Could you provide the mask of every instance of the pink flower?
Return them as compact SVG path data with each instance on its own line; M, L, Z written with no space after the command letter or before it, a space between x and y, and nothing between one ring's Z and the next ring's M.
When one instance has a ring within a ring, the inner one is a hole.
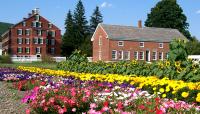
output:
M44 109L42 110L47 111L48 109L48 107L44 107Z
M51 97L49 100L50 103L54 103L55 99L56 98Z
M105 112L109 110L109 108L107 107L103 107L102 110L103 111Z
M30 114L30 109L26 109L26 114Z
M34 90L36 93L39 89L39 88L38 86L34 87L33 91Z
M61 107L58 111L59 114L63 114L64 112L64 111Z
M76 108L72 108L72 112L76 112Z
M90 106L91 109L96 108L98 106L94 103L91 103Z

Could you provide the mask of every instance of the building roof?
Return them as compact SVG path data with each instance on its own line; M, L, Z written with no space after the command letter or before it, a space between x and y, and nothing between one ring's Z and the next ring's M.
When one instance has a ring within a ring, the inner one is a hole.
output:
M144 27L140 28L131 26L113 25L103 24L99 24L99 26L101 26L107 34L108 39L117 40L122 40L139 41L147 41L164 42L169 42L174 39L177 38L184 39L188 39L185 36L176 29L164 28L146 27Z

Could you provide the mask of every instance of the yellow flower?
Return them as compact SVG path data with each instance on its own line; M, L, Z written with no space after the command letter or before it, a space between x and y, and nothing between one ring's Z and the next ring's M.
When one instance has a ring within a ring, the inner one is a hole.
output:
M176 61L175 63L175 67L180 67L180 63L181 65L180 61Z
M172 91L172 94L175 94L176 92L177 91Z
M160 87L159 92L164 93L164 89L162 87L161 89Z
M154 87L153 89L155 92L156 88L156 87Z
M183 96L184 98L188 97L189 93L187 92L182 92L181 96L182 94L182 98Z
M162 98L166 98L166 94L162 94Z
M171 91L170 90L169 86L167 86L165 91L167 92Z
M167 60L165 64L168 68L170 66L170 62L168 61Z

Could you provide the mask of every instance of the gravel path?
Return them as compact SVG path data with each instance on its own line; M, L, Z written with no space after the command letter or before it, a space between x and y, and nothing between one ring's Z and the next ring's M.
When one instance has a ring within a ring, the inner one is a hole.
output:
M0 81L0 114L25 114L25 110L27 106L26 104L21 103L21 99L23 96L24 92L19 91L11 88L12 84L13 83L4 82Z

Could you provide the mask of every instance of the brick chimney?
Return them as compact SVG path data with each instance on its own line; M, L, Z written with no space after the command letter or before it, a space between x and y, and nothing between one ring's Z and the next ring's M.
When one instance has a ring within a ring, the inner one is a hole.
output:
M138 28L142 28L142 20L139 20L138 23Z

